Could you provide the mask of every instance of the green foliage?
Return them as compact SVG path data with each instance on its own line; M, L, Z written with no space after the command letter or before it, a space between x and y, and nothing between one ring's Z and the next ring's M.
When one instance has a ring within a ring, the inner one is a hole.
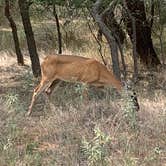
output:
M32 155L36 149L37 147L38 149L38 143L34 142L30 142L32 143L27 144L26 149L26 154Z
M60 6L64 5L66 1L64 0L34 0L31 2L38 4L47 5L45 4L50 5L54 5L52 4L60 5Z
M101 166L100 165L104 166L108 165L107 156L108 158L109 153L107 147L107 146L110 142L110 136L109 136L102 132L99 128L95 128L94 130L95 136L91 141L87 141L85 138L82 142L83 145L82 148L83 153L86 157L88 162L88 166L89 165Z
M38 166L42 166L42 155L38 152L39 153L35 153L33 156L29 155L26 156L27 160L28 160L26 165L31 165Z
M149 21L152 17L151 12L152 5L154 2L154 19L153 17L154 21L154 24L158 24L158 23L162 25L166 24L166 1L164 0L153 0L155 1L150 0L146 0L145 2L147 13L146 13L149 18Z
M86 7L91 7L92 5L95 1L96 0L69 0L71 1L65 0L32 0L33 3L45 5L47 4L48 5L52 5L54 4L60 6L67 6L72 9L76 9ZM111 2L108 0L104 0L103 3L104 6L109 6L107 5Z
M27 73L26 71L22 77L22 81L23 79L22 84L23 89L28 90L30 86L31 87L34 87L34 83L35 85L33 78L34 78L32 72L33 71L28 70Z
M163 151L162 150L159 146L156 146L154 149L154 151L156 155L160 155Z
M163 157L165 152L164 149L160 148L162 147L157 146L153 148L150 154L146 156L143 162L147 164L147 166L149 162L149 164L152 163L157 163L157 162L162 155Z
M158 14L160 11L160 16L159 14L160 20L160 24L162 25L166 24L166 1L164 0L158 0L158 5L155 6L157 6Z
M10 91L5 97L5 104L9 110L10 111L12 112L17 111L18 112L24 110L24 108L22 104L20 102L19 95L14 91Z
M18 106L19 101L18 96L19 98L18 94L15 94L15 92L10 92L12 93L8 93L6 96L6 104L8 108L11 108L15 105L16 106Z
M126 157L125 157L123 161L124 161L124 166L136 166L137 162L136 159L128 156Z
M85 85L80 84L76 84L75 93L76 91L77 95L78 93L82 102L84 96L82 95L86 92L85 91L88 91L88 87ZM89 92L87 92L87 93L88 93Z
M130 96L133 96L133 91L128 89L129 90L125 90L124 94L124 98L123 96L125 104L124 109L124 114L125 118L129 124L129 125L132 129L136 129L137 127L137 118L136 114L137 115L135 103L133 100L134 99Z

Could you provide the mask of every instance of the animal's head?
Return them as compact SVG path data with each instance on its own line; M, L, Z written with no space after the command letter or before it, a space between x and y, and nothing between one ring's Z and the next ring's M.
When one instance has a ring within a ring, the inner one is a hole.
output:
M128 103L129 102L130 103L132 108L136 111L140 110L139 109L139 105L136 93L133 87L134 87L133 83L130 81L128 81L124 83L124 87L125 91L124 94L125 92L125 97Z

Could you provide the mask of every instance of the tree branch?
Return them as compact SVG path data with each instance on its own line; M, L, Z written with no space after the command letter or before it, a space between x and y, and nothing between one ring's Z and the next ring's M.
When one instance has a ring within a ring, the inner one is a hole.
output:
M92 8L92 15L94 18L94 19L98 25L105 37L109 45L111 53L113 68L113 72L118 79L120 79L120 71L119 64L118 53L118 49L116 41L112 34L112 33L105 23L104 24L103 18L103 14L109 10L111 9L109 8L113 6L112 5L108 5L110 6L104 10L104 11L100 13L102 14L99 14L100 8L102 4L102 0L97 0L94 4ZM111 2L114 4L113 2L115 1Z

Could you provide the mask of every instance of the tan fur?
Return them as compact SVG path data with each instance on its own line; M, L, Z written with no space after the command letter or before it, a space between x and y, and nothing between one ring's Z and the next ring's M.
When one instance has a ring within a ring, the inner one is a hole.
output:
M122 88L122 85L120 81L116 79L116 78L112 73L112 72L107 69L104 65L99 62L95 60L90 58L86 58L78 56L64 55L52 55L46 57L41 65L42 77L40 84L35 88L30 107L29 108L28 114L30 114L32 110L32 107L36 97L37 96L43 91L51 87L53 83L57 80L60 80L74 82L79 82L84 83L88 85L99 86L114 86L119 92Z

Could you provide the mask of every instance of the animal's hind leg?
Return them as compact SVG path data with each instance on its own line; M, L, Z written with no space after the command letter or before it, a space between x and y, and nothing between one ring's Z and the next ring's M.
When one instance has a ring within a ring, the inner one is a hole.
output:
M29 109L27 115L30 115L32 111L32 108L37 97L37 95L38 97L41 92L52 84L53 83L49 81L48 83L48 80L42 80L39 85L35 88L33 94L30 106L29 105Z
M54 89L60 82L60 80L54 80L51 85L47 88L45 90L46 93L49 99L50 99L50 97Z
M60 80L55 80L49 85L51 86L49 86L45 89L46 97L48 103L50 108L50 110L54 110L55 108L54 104L51 102L51 95L55 87L56 89L61 82Z

